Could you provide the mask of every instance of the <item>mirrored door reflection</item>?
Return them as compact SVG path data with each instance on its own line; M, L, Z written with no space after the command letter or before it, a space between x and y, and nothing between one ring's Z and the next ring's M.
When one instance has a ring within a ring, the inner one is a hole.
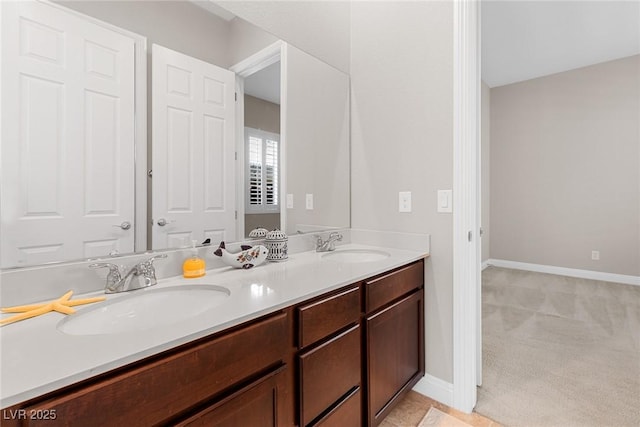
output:
M280 82L281 75L280 70L282 62L278 61L273 64L252 74L244 79L244 145L245 179L244 186L245 198L244 233L247 238L251 231L260 228L271 230L281 227L281 216L280 212L282 208L280 201L281 190L280 159L280 125L281 121L280 100L281 87Z

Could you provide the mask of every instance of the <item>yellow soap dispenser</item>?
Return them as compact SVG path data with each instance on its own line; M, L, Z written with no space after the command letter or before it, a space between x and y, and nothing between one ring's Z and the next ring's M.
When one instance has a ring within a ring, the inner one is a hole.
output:
M198 257L198 252L196 246L197 241L192 239L192 246L191 253L190 257L185 260L183 264L183 278L196 278L204 276L206 271L206 267L204 259Z

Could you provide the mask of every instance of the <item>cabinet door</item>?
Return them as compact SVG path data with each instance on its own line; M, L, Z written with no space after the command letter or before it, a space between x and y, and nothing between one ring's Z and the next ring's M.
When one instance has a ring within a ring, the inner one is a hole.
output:
M420 290L377 313L367 317L366 322L367 346L368 414L369 425L375 426L386 416L400 396L417 382L424 373L423 291Z
M200 411L182 422L174 424L178 427L186 426L193 427L199 426L214 427L231 427L254 426L266 427L284 425L279 419L278 402L282 394L284 385L284 366L276 371L257 380L227 398L212 405Z

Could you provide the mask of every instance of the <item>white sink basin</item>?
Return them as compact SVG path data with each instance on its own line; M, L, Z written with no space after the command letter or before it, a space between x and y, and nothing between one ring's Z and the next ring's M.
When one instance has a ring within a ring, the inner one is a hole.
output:
M97 303L90 308L78 310L75 314L67 316L58 323L57 327L62 333L73 335L100 335L142 331L161 327L195 317L204 313L223 303L230 295L229 289L218 286L193 284L195 285L182 285L155 289L149 288L102 303Z
M384 251L379 250L361 249L346 249L344 250L337 250L323 255L322 258L328 260L346 263L360 263L380 261L387 258L391 255Z

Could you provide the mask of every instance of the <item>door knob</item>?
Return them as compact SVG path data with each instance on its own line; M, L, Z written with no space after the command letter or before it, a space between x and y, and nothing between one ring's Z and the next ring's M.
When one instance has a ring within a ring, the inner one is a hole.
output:
M176 221L174 220L167 220L164 218L159 218L157 221L157 225L162 226L164 226L170 223L172 223Z
M124 230L128 230L131 228L131 224L129 221L125 221L120 224L114 225L112 226L117 227L119 227Z

